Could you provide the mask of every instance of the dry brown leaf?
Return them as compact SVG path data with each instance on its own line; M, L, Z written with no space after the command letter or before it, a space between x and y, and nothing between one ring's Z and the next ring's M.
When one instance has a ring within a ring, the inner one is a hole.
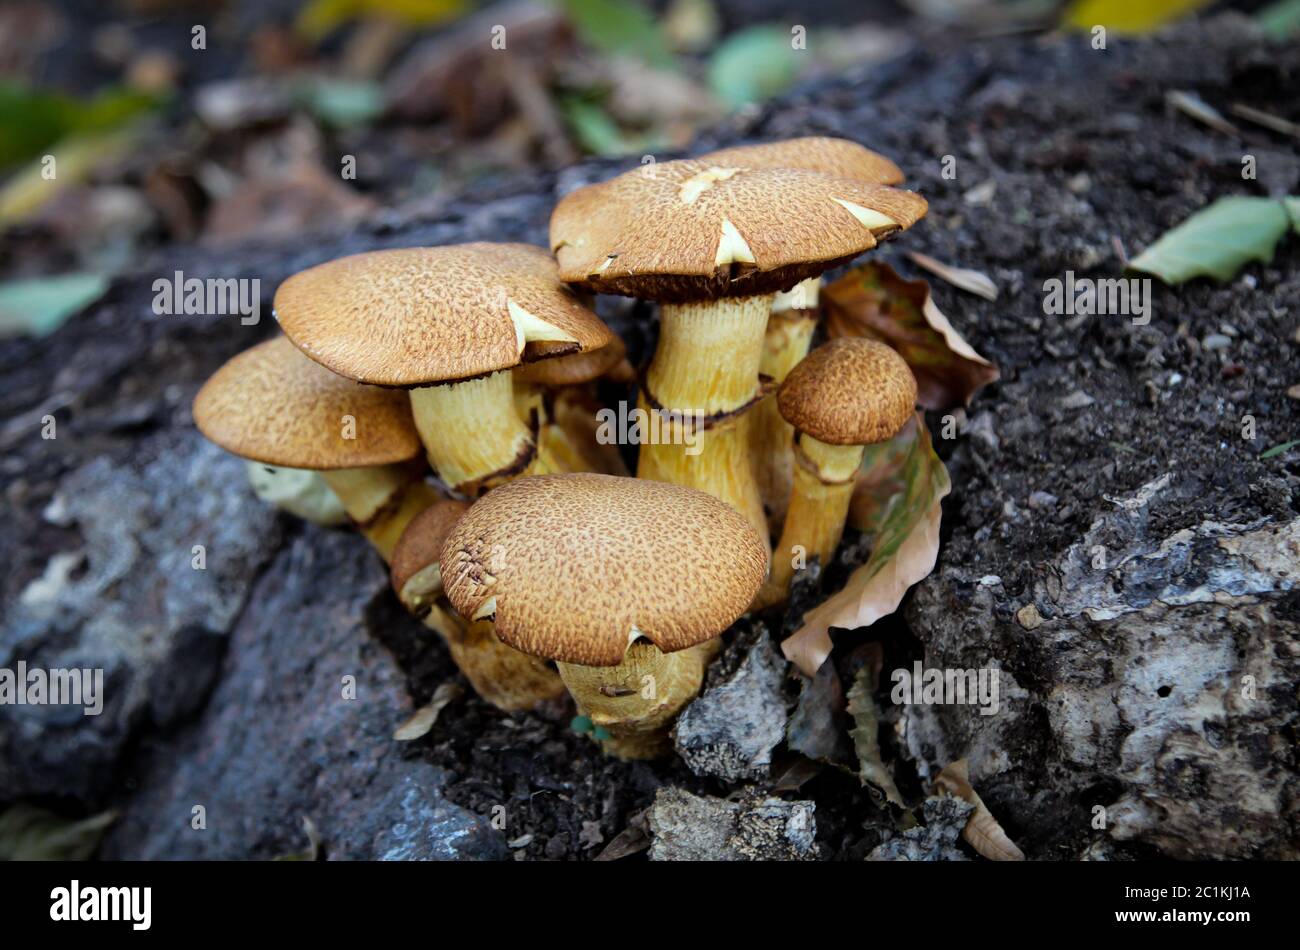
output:
M946 410L968 404L976 391L999 378L999 369L969 346L934 303L928 284L923 280L910 281L900 277L888 264L868 263L853 269L821 291L827 332L830 337L857 336L880 340L892 346L908 363L918 383L918 402L927 409Z
M1025 855L1009 838L970 784L967 760L962 759L947 766L939 773L934 784L936 792L946 793L976 806L963 831L963 838L983 857L996 861L1025 861Z
M443 708L462 694L463 690L458 683L450 682L439 685L429 703L419 709L404 723L395 730L393 738L398 741L410 741L423 737L431 730Z
M868 626L896 610L908 588L932 572L939 547L940 502L952 488L946 471L933 450L923 418L919 416L892 441L869 449L867 468L862 476L882 488L868 528L875 540L870 558L853 572L844 588L804 616L803 626L781 644L784 655L809 677L814 676L832 650L830 628L854 629Z
M926 254L910 250L907 255L912 262L958 288L991 301L996 300L999 292L995 283L986 275L981 272L946 264Z
M903 809L905 805L890 772L882 761L877 734L879 726L877 712L873 695L879 668L874 671L868 662L860 668L848 693L848 704L847 709L855 724L850 733L859 763L859 778L866 785L882 794L886 800Z

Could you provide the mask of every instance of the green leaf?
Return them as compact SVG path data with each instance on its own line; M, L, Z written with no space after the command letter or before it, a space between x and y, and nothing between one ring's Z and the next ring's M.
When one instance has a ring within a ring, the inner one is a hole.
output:
M577 140L589 153L605 156L626 154L631 151L631 147L619 127L600 105L576 97L570 97L561 101L560 106L565 119Z
M1282 200L1288 212L1290 218L1293 232L1300 233L1300 197L1287 197Z
M1178 284L1199 276L1210 276L1222 282L1230 281L1244 265L1251 261L1271 262L1277 242L1290 226L1288 212L1279 201L1254 197L1228 197L1217 200L1165 234L1129 264L1129 269L1153 274L1168 284Z
M47 335L56 329L69 317L100 298L110 283L106 276L93 273L74 273L60 276L17 280L0 283L0 338L28 335L38 337Z
M1278 445L1271 448L1260 454L1259 459L1268 459L1282 454L1299 445L1300 445L1300 439L1296 439Z
M55 143L69 137L105 132L121 127L132 119L159 106L162 100L154 96L126 89L107 89L88 101L83 101L58 93L35 89L12 81L0 81L0 168L36 157Z
M295 88L295 99L323 124L338 129L344 129L371 123L382 114L384 107L384 93L380 83L367 81L330 79L325 77L315 77L300 84Z
M714 52L708 67L708 82L715 95L733 108L768 98L786 89L797 76L795 52L791 44L791 33L783 27L772 25L761 25L740 30L723 41Z
M110 811L80 820L67 819L40 808L23 803L16 803L0 814L0 860L17 861L56 861L87 860L93 855L105 831L117 819L117 813Z
M1273 37L1284 39L1300 33L1300 0L1277 0L1279 1L1259 11L1256 15L1256 21L1264 32Z
M671 68L675 62L667 40L659 24L650 10L634 0L560 0L559 4L585 43L599 52L633 56L659 68Z

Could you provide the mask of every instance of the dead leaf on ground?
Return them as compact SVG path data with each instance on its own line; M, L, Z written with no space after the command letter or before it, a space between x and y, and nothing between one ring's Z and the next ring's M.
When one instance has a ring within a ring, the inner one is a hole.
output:
M450 682L439 685L429 703L419 709L404 723L396 729L392 737L398 741L410 741L423 737L431 730L443 708L462 694L463 690L458 683Z
M648 808L632 815L629 820L628 826L616 835L594 859L596 861L612 861L621 859L648 849L651 843L651 837L647 822Z
M918 266L934 274L946 282L961 289L991 301L996 300L999 292L995 283L984 273L970 269L949 265L921 252L909 251L906 256Z
M118 817L117 811L109 811L83 819L69 819L30 804L19 802L0 812L0 861L85 861L93 855L107 829Z
M961 799L975 806L975 810L971 815L961 836L983 857L997 861L1024 861L1025 857L1022 851L1013 843L970 784L967 760L962 759L947 766L939 773L934 784L936 792L945 793Z
M854 727L850 733L859 763L859 777L863 783L879 793L884 799L902 809L905 805L890 773L882 761L877 735L879 724L874 697L875 685L875 674L870 664L864 664L859 670L853 685L848 694L848 711L854 722Z
M940 502L952 488L945 468L935 453L920 413L892 441L868 448L858 485L867 485L858 509L863 518L854 525L875 538L870 558L853 572L844 588L804 616L803 627L782 643L783 655L807 675L814 676L832 650L830 628L854 629L868 626L896 610L908 588L932 572L939 547Z
M929 286L924 280L909 281L901 277L888 264L869 263L853 269L822 290L826 329L830 338L853 336L879 340L895 348L907 361L918 381L918 402L927 409L945 410L968 404L976 391L1001 377L998 369L968 345L934 304Z
M802 687L798 701L787 727L787 744L790 750L814 760L839 764L849 760L850 749L845 738L845 720L846 710L843 688L833 662L828 656L813 678L801 678Z
M304 815L302 819L303 828L308 840L308 846L301 851L290 853L275 857L273 861L296 862L313 862L319 859L321 846L321 838L318 828L309 816Z
M340 231L361 220L376 207L374 202L314 165L299 164L289 174L247 180L232 193L216 202L209 211L202 240L206 246L222 246L255 239L271 241L296 239L307 233Z

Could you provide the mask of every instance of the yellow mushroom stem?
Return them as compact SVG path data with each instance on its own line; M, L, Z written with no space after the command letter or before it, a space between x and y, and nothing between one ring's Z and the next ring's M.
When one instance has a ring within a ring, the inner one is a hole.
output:
M716 649L716 641L710 641L687 649L665 654L651 643L639 639L630 645L622 662L616 666L598 667L559 663L559 674L574 699L580 713L590 718L593 726L604 728L611 736L602 742L603 751L622 759L648 759L660 757L671 751L669 731L678 713L700 691L707 662Z
M351 520L387 562L390 558L397 541L411 520L439 499L437 491L423 480L425 469L423 462L321 471L321 477L338 498Z
M545 660L525 654L503 643L496 635L491 620L467 621L452 609L444 594L439 565L435 563L410 576L399 595L404 605L428 627L442 637L454 662L480 697L497 708L507 711L531 710L564 696L565 687L555 669Z
M802 432L795 441L793 486L788 510L780 539L774 553L770 579L759 597L759 603L766 605L784 600L795 572L806 567L816 557L823 568L830 562L841 540L857 474L866 447L860 445L828 445Z
M539 453L551 463L553 472L596 472L625 476L629 474L615 443L601 444L597 434L601 426L596 414L600 407L585 385L572 385L549 388L515 379L514 399L517 413L528 425L536 427Z
M410 395L415 424L427 451L429 462L445 483L459 493L472 497L522 474L541 474L564 470L538 450L531 429L522 421L515 407L511 373L503 371L464 381L412 389Z
M708 416L730 413L750 402L758 394L760 364L772 297L768 295L666 305L661 306L660 334L656 351L647 373L647 386L657 405L674 412Z
M747 518L765 541L770 537L750 453L750 409L761 391L759 371L772 296L755 296L662 306L659 342L638 403L640 410L660 416L651 429L659 437L642 437L637 476L701 489L728 503Z
M751 433L753 458L760 495L767 513L770 530L776 535L783 523L793 481L793 427L780 415L774 391L755 407ZM789 292L776 295L766 330L759 372L779 385L808 352L817 326L819 314L817 307L820 277L812 277L798 284Z

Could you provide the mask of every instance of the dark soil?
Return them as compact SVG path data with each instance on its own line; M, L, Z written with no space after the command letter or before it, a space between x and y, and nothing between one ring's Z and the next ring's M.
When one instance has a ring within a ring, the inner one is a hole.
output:
M1002 380L975 396L960 450L936 437L955 484L944 509L942 560L1000 576L1010 594L1027 588L1038 565L1079 538L1107 495L1127 492L1174 468L1187 488L1179 507L1161 509L1173 529L1200 515L1243 522L1300 511L1300 452L1260 458L1271 447L1300 435L1300 405L1284 393L1300 380L1296 335L1300 317L1300 239L1289 239L1269 265L1253 265L1227 287L1199 281L1173 290L1156 285L1151 325L1137 328L1124 317L1074 319L1043 314L1041 283L1072 269L1078 276L1117 277L1120 245L1131 257L1192 212L1222 194L1300 193L1295 143L1259 130L1238 143L1164 107L1165 90L1189 89L1223 110L1238 101L1300 121L1300 53L1245 36L1233 19L1139 43L1114 39L1100 52L1080 37L1017 37L911 51L896 63L805 89L719 129L700 145L826 132L867 141L894 158L932 205L928 220L882 254L900 269L914 273L901 254L909 248L989 274L1002 290L992 305L934 281L935 300L967 340L1001 367ZM0 542L5 602L40 573L51 554L76 545L39 519L61 474L99 453L126 456L138 432L187 423L186 407L196 387L219 363L272 330L269 321L252 333L231 323L149 317L146 279L118 283L107 300L48 340L0 344L0 413L8 419L50 412L77 429L76 442L40 447L13 444L0 476L8 511ZM532 840L518 851L530 858L589 858L627 826L664 783L725 796L730 789L691 776L681 764L625 764L604 759L562 719L502 715L468 695L444 710L433 733L407 748L452 773L445 795L483 815L505 802ZM481 239L542 242L557 182L544 177L468 197L433 220L402 219L309 248L249 248L215 256L186 248L166 254L160 270L262 277L266 286L313 262L360 248ZM828 768L796 792L816 801L819 841L830 859L858 859L876 843L887 817L855 779ZM366 624L397 655L417 705L456 673L444 652L385 595L368 605ZM873 629L839 636L836 657L847 684L862 643L880 640L900 666L919 654L920 644L897 616ZM618 300L601 305L642 357L651 339L628 322L635 309ZM609 174L621 165L607 161L562 174L561 185ZM1241 180L1241 156L1247 150L1259 158L1259 181ZM997 190L985 205L962 196L990 180ZM887 720L880 731L887 763L898 764ZM923 792L903 765L897 778L906 795ZM1256 417L1257 440L1241 440L1241 417ZM957 157L957 180L941 177L944 155ZM1081 390L1093 401L1076 409L1062 399ZM1212 333L1229 336L1225 350L1202 345ZM1054 495L1054 503L1029 511L1034 493ZM989 460L989 439L1000 446L996 465Z

